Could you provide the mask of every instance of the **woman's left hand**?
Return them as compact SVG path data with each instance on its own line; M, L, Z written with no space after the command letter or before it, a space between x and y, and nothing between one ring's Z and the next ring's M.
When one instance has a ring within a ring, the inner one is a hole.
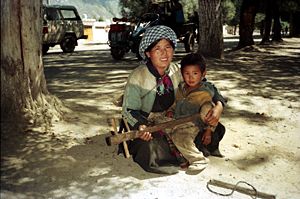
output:
M205 122L210 125L213 126L217 126L218 123L223 110L223 106L221 102L218 101L216 105L216 106L213 107L207 114L205 118Z
M150 132L142 132L141 134L140 132L139 138L145 141L149 141L152 140L153 137L152 136ZM140 125L139 127L139 131L144 131L142 130L146 129L147 126L145 125Z

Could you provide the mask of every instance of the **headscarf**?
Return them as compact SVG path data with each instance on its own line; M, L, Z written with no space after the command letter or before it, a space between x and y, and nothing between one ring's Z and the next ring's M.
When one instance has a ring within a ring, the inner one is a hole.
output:
M177 39L176 33L169 27L162 25L156 25L158 26L154 26L147 29L143 37L139 46L139 53L143 60L146 60L145 51L152 43L158 40L163 39L169 39L174 44L175 48L177 44L176 38Z

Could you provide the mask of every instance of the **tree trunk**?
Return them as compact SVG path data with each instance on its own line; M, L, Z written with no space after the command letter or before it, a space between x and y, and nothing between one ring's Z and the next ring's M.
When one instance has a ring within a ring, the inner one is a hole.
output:
M289 22L289 31L288 29L289 33L290 38L291 37L295 36L294 32L295 28L294 30L294 23L295 25L294 20L295 22L294 18L294 14L291 12L290 11Z
M60 111L61 105L55 97L50 95L47 89L42 59L41 50L42 29L41 26L42 22L41 13L41 1L27 0L29 1L11 0L1 0L1 121L13 121L18 123L22 121L32 125L50 124L51 120L60 117Z
M222 19L221 4L221 0L198 0L199 6L199 41L198 52L202 53L203 55L208 57L223 58L223 36Z
M273 13L273 9L271 5L270 6L270 1L272 5L272 2L269 0L268 0L266 4L265 13L265 20L264 20L265 22L264 31L265 29L264 34L262 40L260 44L262 44L269 43L270 41L271 30L272 24Z
M241 9L240 20L240 25L239 33L240 37L239 38L239 42L237 48L242 48L246 46L249 46L254 44L253 35L252 37L253 34L255 22L255 18L257 5L257 1L255 0L244 0L242 3Z
M262 39L261 44L269 43L270 42L271 28L273 33L272 36L272 41L282 41L281 32L280 15L279 8L279 4L278 0L274 1L268 0L266 4L265 17L265 22L266 20L265 27L265 33ZM274 18L273 25L273 29L272 26L272 21Z
M300 15L300 11L296 12L292 13L292 11L290 15L290 19L289 36L292 37L299 37L300 35L300 25L299 21Z
M274 17L273 32L272 41L280 42L284 40L282 40L281 31L282 27L281 26L280 19L280 15L279 11L278 0L277 2L273 2L274 6L274 12L273 19Z

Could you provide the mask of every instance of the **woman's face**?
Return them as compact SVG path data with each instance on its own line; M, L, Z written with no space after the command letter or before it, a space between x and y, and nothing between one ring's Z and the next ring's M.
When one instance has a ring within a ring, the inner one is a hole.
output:
M165 71L169 66L173 58L174 52L174 50L172 46L168 40L164 39L163 39L159 41L150 51L146 52L146 56L150 59L153 65L158 71L161 75L163 75Z

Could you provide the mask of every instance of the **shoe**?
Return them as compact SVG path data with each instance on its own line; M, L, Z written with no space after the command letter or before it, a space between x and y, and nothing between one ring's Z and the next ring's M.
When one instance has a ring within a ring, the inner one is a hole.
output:
M205 157L207 157L211 155L210 153L206 147L202 146L201 148L200 146L200 151L202 152Z
M207 167L207 163L191 163L193 164L189 165L188 170L187 168L186 174L193 175L199 174L201 172Z
M189 166L189 162L187 161L185 162L180 164L181 169L187 169Z
M219 149L214 150L216 151L210 152L210 155L222 158L225 156L223 155L222 155L220 151L219 150Z
M159 167L151 167L148 169L147 170L148 172L160 174L165 174L170 175L177 174L179 172L177 167L169 166L163 166Z

